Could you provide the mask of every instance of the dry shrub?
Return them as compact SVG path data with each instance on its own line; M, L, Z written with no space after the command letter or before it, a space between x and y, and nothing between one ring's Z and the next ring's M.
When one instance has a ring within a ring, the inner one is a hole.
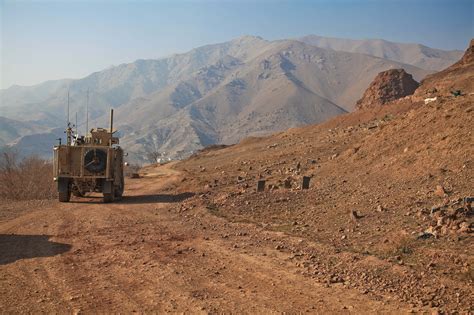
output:
M56 187L52 179L53 177L52 162L33 156L20 160L15 152L3 152L0 158L0 200L27 200L52 199L56 197Z

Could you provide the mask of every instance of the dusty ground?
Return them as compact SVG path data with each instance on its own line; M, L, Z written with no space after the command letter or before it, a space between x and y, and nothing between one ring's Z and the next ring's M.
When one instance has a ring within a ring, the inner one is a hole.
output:
M237 145L225 148L208 149L176 166L188 176L181 186L201 187L201 201L187 200L185 204L204 204L209 212L233 222L245 222L273 231L277 231L303 240L300 245L275 244L280 252L290 254L294 263L302 267L305 275L323 283L339 283L374 297L388 296L415 310L422 308L445 312L474 312L474 273L473 210L462 200L474 197L474 135L472 131L472 118L474 99L473 94L460 97L440 97L434 102L427 105L406 99L386 107L344 115L320 125L294 129L265 138L250 138ZM301 190L302 176L311 176L310 190ZM266 192L256 193L256 184L259 179L266 180ZM349 216L353 210L358 218Z
M128 180L126 196L121 203L103 204L99 198L74 199L72 203L40 202L34 205L22 203L2 205L0 221L0 313L77 312L144 312L157 311L202 313L228 311L252 313L280 311L293 313L308 312L340 313L351 312L363 313L372 312L397 313L408 310L410 306L383 294L368 294L352 288L342 282L326 283L306 274L303 265L294 260L300 256L280 250L280 247L290 248L305 245L319 247L310 242L248 224L230 222L212 214L200 205L183 212L182 204L200 197L178 189L184 175L168 166L148 169L144 178Z

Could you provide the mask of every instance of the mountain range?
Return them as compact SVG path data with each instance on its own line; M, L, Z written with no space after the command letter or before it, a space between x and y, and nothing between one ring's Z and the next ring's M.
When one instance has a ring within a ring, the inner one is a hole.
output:
M326 38L311 35L297 39L268 41L256 36L244 36L227 42L199 47L188 52L159 59L134 61L93 73L84 78L50 81L30 87L15 86L0 91L0 144L14 147L24 154L36 153L47 158L53 144L63 135L61 129L65 125L67 97L69 92L71 122L78 115L78 130L85 133L85 104L89 98L89 127L106 126L110 106L116 109L115 127L120 130L121 144L130 154L130 159L143 162L147 152L159 151L172 158L181 158L205 146L218 143L234 143L249 136L266 134L302 125L322 122L330 118L353 110L356 102L376 75L387 69L402 68L419 81L429 74L455 63L463 54L459 51L443 51L416 44L402 44L379 40L358 41Z

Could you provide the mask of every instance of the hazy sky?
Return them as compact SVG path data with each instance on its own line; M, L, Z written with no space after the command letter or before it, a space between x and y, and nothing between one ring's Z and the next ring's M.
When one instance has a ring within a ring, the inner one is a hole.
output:
M464 50L474 33L473 0L431 0L301 1L249 1L237 0L215 1L11 1L0 0L1 36L0 40L1 66L0 86L6 88L13 84L30 85L52 79L82 77L110 66L143 58L156 58L178 52L183 52L201 45L225 41L245 34L258 35L266 39L274 39L294 37L310 34L348 38L381 38L394 41L420 43L436 48Z

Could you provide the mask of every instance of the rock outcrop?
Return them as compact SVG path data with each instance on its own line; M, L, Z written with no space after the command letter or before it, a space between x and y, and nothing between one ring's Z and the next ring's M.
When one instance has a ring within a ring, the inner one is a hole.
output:
M463 56L460 62L464 64L472 64L474 61L474 39L471 39L470 44Z
M446 97L466 95L474 92L474 39L472 39L462 58L457 62L444 70L428 76L422 80L420 88L416 92L414 96L414 100L422 100L426 98L439 97Z
M391 69L379 73L372 82L369 87L365 92L363 96L356 104L356 109L371 108L376 106L380 106L403 97L413 94L420 84L413 79L412 75L401 69Z

